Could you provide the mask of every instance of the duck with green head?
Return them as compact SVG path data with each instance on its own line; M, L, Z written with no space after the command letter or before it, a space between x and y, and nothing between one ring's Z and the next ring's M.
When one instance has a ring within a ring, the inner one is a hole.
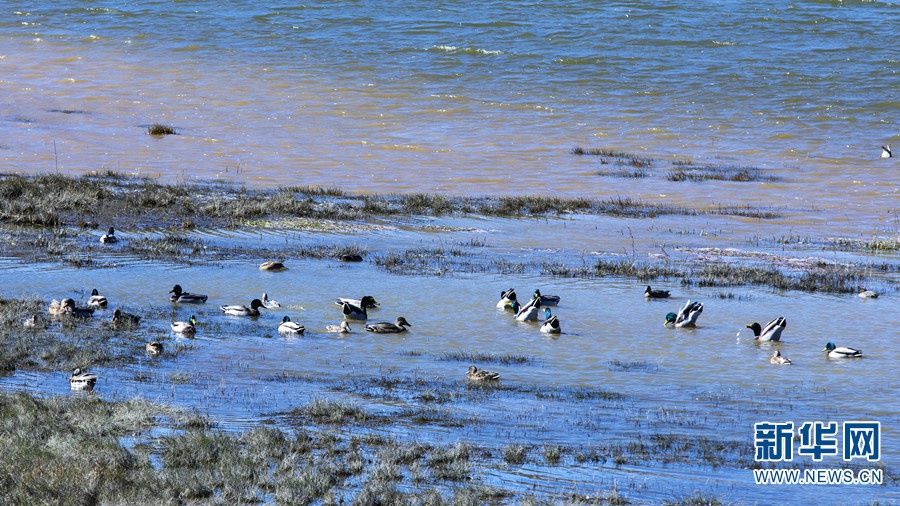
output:
M832 342L828 342L823 350L828 358L859 358L863 356L861 350L848 347L838 347Z

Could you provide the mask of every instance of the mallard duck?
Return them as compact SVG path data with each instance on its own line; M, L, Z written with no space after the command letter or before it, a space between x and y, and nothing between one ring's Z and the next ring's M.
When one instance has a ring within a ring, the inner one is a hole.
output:
M878 298L878 293L871 290L863 290L857 295L861 298Z
M139 324L141 318L139 316L125 312L120 309L116 309L113 315L112 321L114 325L135 326Z
M379 308L379 303L371 296L366 295L361 298L362 299L339 298L335 300L335 304L341 306L345 303L349 303L353 306L369 309Z
M473 382L496 382L501 380L499 373L479 369L473 365L468 368L466 376L467 380Z
M828 342L826 346L822 351L826 352L826 356L830 358L858 358L863 356L861 350L859 350L847 347L838 347L832 342Z
M106 234L102 235L99 241L104 244L111 244L119 241L115 235L114 227L110 227Z
M670 298L670 292L666 290L653 290L649 284L645 290L644 294L645 298L656 299Z
M330 325L326 326L326 331L330 333L351 333L351 328L346 321L342 321L339 325Z
M104 308L108 305L108 301L106 297L99 294L98 289L94 288L91 293L88 303L88 307L95 308Z
M536 289L533 295L533 298L540 298L541 305L546 306L557 306L560 300L560 297L556 295L542 295L539 289Z
M191 315L188 321L176 321L171 324L172 331L178 334L187 335L194 335L196 332L196 320L194 315Z
M208 300L208 295L194 294L184 292L179 284L176 284L170 292L170 301L177 303L186 303L199 304L204 303Z
M68 313L70 307L74 307L75 303L73 299L66 298L59 300L53 299L50 304L48 309L48 313L53 316L60 316Z
M366 308L357 306L349 303L345 301L342 305L342 310L345 320L366 321L367 319L367 312Z
M157 341L152 341L154 342L147 343L145 347L146 352L150 355L156 356L162 353L164 348L162 343Z
M515 292L513 288L510 289L502 291L501 290L500 299L495 307L502 309L509 309L513 307L513 303L517 302L517 297Z
M761 342L768 341L780 341L781 335L786 326L786 320L783 316L771 321L762 329L758 321L746 326L746 328L750 328L753 332L756 340Z
M780 365L788 365L792 364L791 360L783 356L779 350L775 350L773 354L770 358L770 363Z
M268 309L273 309L280 308L281 304L276 301L269 299L267 293L263 292L261 301L262 301L264 307Z
M665 325L672 325L677 328L695 327L698 319L703 310L703 307L701 303L688 300L683 308L681 308L677 314L669 312L666 316Z
M561 329L560 324L557 316L551 316L550 318L546 319L540 328L541 333L554 334L561 334Z
M250 306L238 305L226 305L220 306L220 310L224 312L226 315L237 316L241 316L258 317L260 314L259 308L264 307L262 303L259 299L253 299L250 304Z
M32 315L24 320L23 323L23 327L27 329L34 329L37 325L37 319L36 315Z
M266 261L259 265L259 270L264 271L272 271L274 272L286 270L287 268L282 262L274 261Z
M411 326L404 317L401 316L396 319L396 323L382 322L366 325L366 331L377 333L401 333L407 331L407 326Z
M279 333L302 335L306 331L304 326L290 320L289 316L284 316L282 321L278 328Z
M69 379L71 390L93 390L97 380L97 375L83 371L79 368L75 368Z
M524 322L527 321L537 321L539 316L541 304L540 297L533 299L519 310L516 315L516 320Z
M339 259L343 262L362 262L363 260L362 255L353 253L347 253L340 255Z
M892 151L890 146L889 144L887 145L883 145L882 148L881 158L890 158L894 155L892 155Z

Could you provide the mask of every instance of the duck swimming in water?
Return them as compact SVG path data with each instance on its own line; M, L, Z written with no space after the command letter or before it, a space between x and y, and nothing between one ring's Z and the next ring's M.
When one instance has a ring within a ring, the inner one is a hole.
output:
M666 290L653 290L650 285L647 285L646 290L645 288L644 296L649 299L661 299L670 297L670 292Z
M557 316L554 315L545 320L540 329L541 333L554 334L561 334L561 329L560 324Z
M208 295L193 294L183 291L182 287L177 283L170 292L170 301L176 303L180 303L201 304L206 302L208 298Z
M176 321L171 324L171 328L173 332L184 335L189 336L193 336L196 332L196 320L194 315L191 315L188 321Z
M106 297L99 294L98 289L94 288L91 293L88 303L88 307L98 309L107 307L108 301Z
M686 328L695 327L698 319L703 310L703 306L701 303L688 300L684 306L680 309L678 313L667 313L664 324L667 326L672 325L677 328Z
M524 322L529 321L537 321L539 316L541 304L540 298L535 298L520 309L516 316L516 320Z
M345 301L342 305L342 312L344 316L345 320L358 321L363 321L363 322L367 320L367 311L365 307L361 307L351 304Z
M145 345L145 350L149 355L156 356L160 355L163 352L164 348L162 343L158 341L153 341Z
M347 322L348 321L343 321L338 325L330 325L326 326L326 332L333 333L342 333L342 334L351 332L351 328Z
M554 295L542 295L539 289L536 289L533 295L533 298L540 298L541 306L557 306L560 301L560 296Z
M266 261L259 265L259 270L264 271L277 272L282 271L288 269L282 262L274 261Z
M234 316L258 317L260 314L259 308L265 307L259 299L253 299L250 304L250 306L238 305L226 305L220 306L220 310L227 315Z
M770 363L778 365L788 365L792 364L791 360L783 356L779 350L776 350L770 358Z
M510 309L514 306L512 305L517 302L517 297L515 292L513 288L509 288L511 289L501 291L500 299L497 304L496 307L500 309Z
M379 307L378 303L374 297L366 295L360 299L342 298L337 298L334 303L342 307L344 303L348 303L352 306L368 309L374 309Z
M139 323L141 318L139 316L124 312L120 309L116 309L113 315L112 321L114 325L119 326L137 326Z
M754 332L755 340L761 342L772 341L776 342L780 341L782 332L786 327L786 320L783 316L770 321L763 329L757 321L745 327L750 329Z
M863 356L861 350L848 347L838 347L832 342L828 342L826 346L822 351L825 352L828 358L859 358Z
M289 316L284 316L282 321L278 328L279 333L286 334L303 335L305 331L305 327L302 325L297 323L290 320Z
M264 307L268 309L273 309L280 308L281 304L274 300L269 299L267 293L263 292L261 301Z
M71 390L84 390L89 391L93 389L97 381L97 375L83 371L79 368L76 368L71 375L69 379Z
M407 331L407 326L411 326L404 317L401 316L397 318L396 323L384 322L366 325L366 331L376 333L402 333Z
M479 369L473 365L468 368L466 376L467 380L471 382L482 383L493 382L497 382L501 380L499 373Z
M119 242L115 234L114 227L110 227L105 235L101 235L100 242L104 244L111 244Z

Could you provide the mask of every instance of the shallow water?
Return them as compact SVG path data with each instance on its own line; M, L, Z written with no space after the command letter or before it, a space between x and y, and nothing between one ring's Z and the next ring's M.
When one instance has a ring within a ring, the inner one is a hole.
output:
M292 260L286 273L259 272L255 259L189 266L98 255L120 267L86 270L6 261L0 271L2 296L81 297L96 285L112 304L82 328L86 332L110 317L114 306L146 315L141 327L149 339L163 338L167 351L161 358L144 357L140 346L132 350L138 361L123 368L95 368L101 379L96 392L104 398L123 399L138 395L161 402L200 409L226 430L241 430L265 421L291 426L277 414L321 397L350 400L375 413L395 414L407 408L428 408L458 423L413 424L405 421L363 430L400 437L445 442L464 440L499 450L508 441L573 446L642 440L653 434L697 435L744 445L734 458L752 460L751 424L764 420L834 420L873 419L882 421L884 464L896 467L898 425L896 366L900 353L891 343L898 323L891 299L863 300L857 297L772 292L762 288L728 289L737 299L719 299L720 290L672 286L672 300L645 301L642 283L619 278L563 279L529 275L459 274L440 277L391 275L368 263L348 264L327 260ZM614 483L627 497L656 502L701 490L718 497L749 502L777 500L780 491L753 485L751 471L727 465L709 470L698 460L688 464L629 463L622 465L571 462L556 469L533 462L521 468L487 468L483 479L526 491L534 484L542 491L577 490L588 493L608 490ZM555 338L540 334L536 324L520 323L493 306L500 291L512 285L524 296L534 288L563 296L558 313L565 333ZM324 326L341 321L335 297L373 295L383 306L369 317L377 322L403 315L414 325L406 335L373 335L351 322L354 332L345 338L324 333ZM482 391L465 388L466 362L444 360L444 354L456 351L528 356L527 364L482 364L503 374L503 389ZM405 247L450 244L482 231L424 235L385 231L359 233L352 240ZM67 374L25 372L0 379L1 386L57 394L68 393ZM790 492L799 498L835 500L851 490L860 501L897 497L895 486L871 488L799 488ZM265 291L284 306L254 320L221 316L216 306L246 302ZM666 312L676 310L687 298L704 301L705 309L697 330L667 329L661 323ZM789 322L781 344L755 344L744 325L754 320L764 321L785 314ZM334 240L332 234L282 233L227 233L226 240L235 246L278 238L285 243ZM165 294L176 283L211 297L207 305L171 307ZM863 349L867 358L850 361L827 360L820 351L827 340ZM168 322L193 315L200 321L196 339L177 338L168 331ZM307 326L305 337L280 337L275 330L283 314ZM523 261L541 257L542 251L490 246L482 254L485 259L516 251ZM795 362L787 368L769 365L768 357L776 347ZM415 397L426 392L448 395L446 402L425 403ZM591 391L621 395L592 398ZM190 347L173 356L176 343ZM624 370L615 361L637 364Z

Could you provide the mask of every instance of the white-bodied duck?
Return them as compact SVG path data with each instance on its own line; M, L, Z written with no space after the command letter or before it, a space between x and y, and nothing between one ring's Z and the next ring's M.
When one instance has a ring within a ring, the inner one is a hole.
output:
M279 333L286 334L299 335L303 335L305 331L305 327L302 325L295 322L291 321L289 316L284 316L278 328Z
M848 347L838 347L832 342L828 342L826 346L822 351L825 352L828 358L859 358L863 356L861 350Z
M264 307L268 309L273 309L280 308L281 304L278 302L269 298L267 293L263 291L261 301Z
M259 317L260 313L259 308L265 307L259 299L253 299L251 302L249 307L244 305L226 305L220 306L220 310L227 315L234 316Z
M540 312L541 303L540 298L534 298L528 303L519 309L516 315L516 320L524 322L529 321L538 321L538 319Z
M767 341L780 341L783 330L786 328L786 319L783 317L778 317L767 324L763 329L758 322L755 322L745 326L752 330L756 341L764 342Z
M170 301L176 303L202 304L206 302L208 298L208 295L194 294L183 291L182 287L177 283L170 292Z
M266 261L259 265L259 270L264 271L277 272L286 270L288 268L282 262L276 261Z
M97 376L94 374L86 372L79 368L76 368L71 375L69 379L71 390L85 390L89 391L93 389L97 381Z
M666 315L665 324L667 326L672 325L677 328L686 328L695 327L698 319L703 310L703 305L699 302L693 302L688 300L685 305L681 308L677 314L671 312Z
M111 244L119 242L115 234L114 227L110 227L106 233L100 237L100 242L104 244Z
M99 294L98 289L94 288L91 293L88 303L88 307L96 309L104 308L108 306L108 301L106 297Z
M395 323L386 322L382 322L366 325L366 331L376 333L402 333L407 331L407 326L411 326L403 316L397 318Z
M510 287L510 289L502 291L501 290L500 299L497 304L496 307L500 309L511 309L516 302L517 304L517 297L514 289Z
M191 336L196 333L196 318L192 314L188 321L176 321L171 324L171 328L174 333Z
M338 325L330 325L326 326L326 332L333 333L339 333L343 334L351 332L351 328L347 321L343 321Z

